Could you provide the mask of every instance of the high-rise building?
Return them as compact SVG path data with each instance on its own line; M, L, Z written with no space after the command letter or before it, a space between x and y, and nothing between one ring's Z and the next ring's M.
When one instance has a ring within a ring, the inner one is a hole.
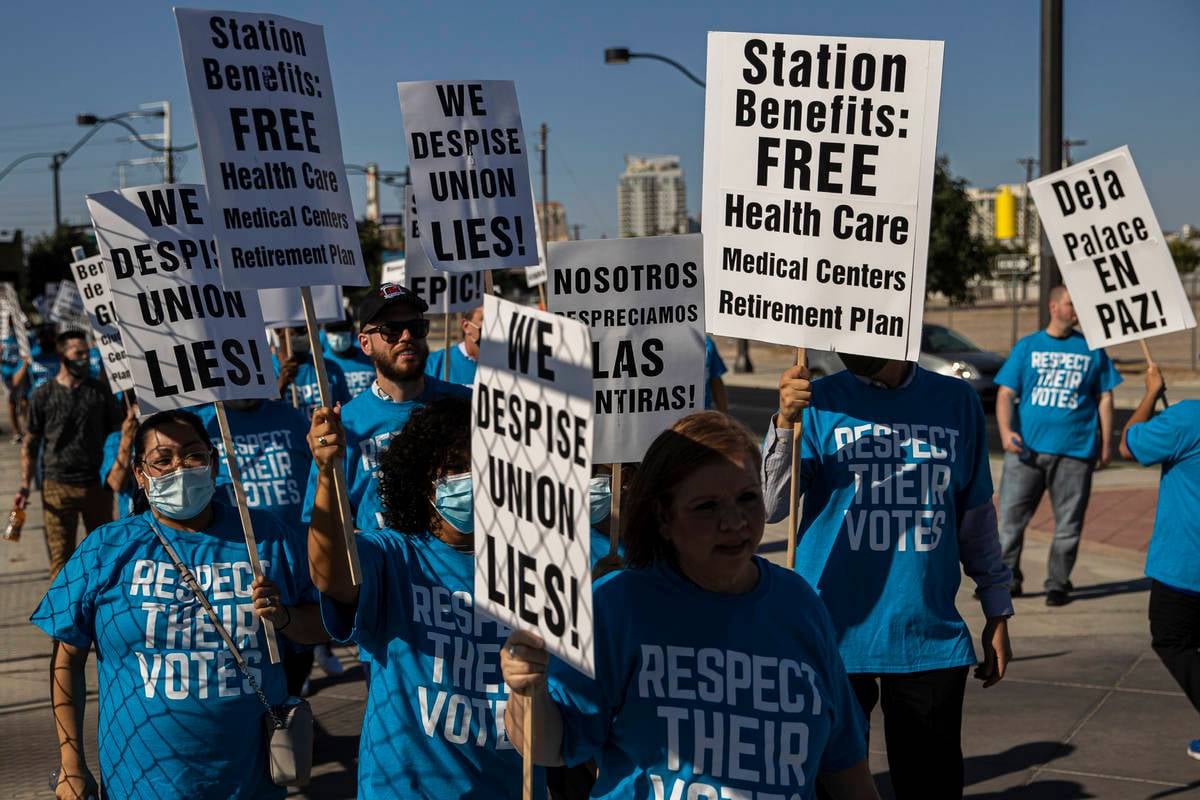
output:
M535 208L538 218L538 224L546 226L545 237L546 242L557 241L566 241L570 239L569 230L565 208L560 201L550 201L546 203L536 203ZM543 216L543 208L545 208L545 216Z
M1028 242L1028 252L1034 254L1038 253L1040 234L1039 219L1025 184L1012 184L1007 186L1015 198L1017 212L1016 217L1016 237L1005 242L1018 249L1023 242ZM987 189L968 187L965 192L973 207L970 232L986 241L995 242L995 211L996 197L1001 193L1003 186ZM1029 224L1029 237L1025 236L1026 220Z
M638 156L626 155L625 160L626 169L620 177L618 188L618 233L622 237L650 236L687 233L688 227L684 178L678 156Z

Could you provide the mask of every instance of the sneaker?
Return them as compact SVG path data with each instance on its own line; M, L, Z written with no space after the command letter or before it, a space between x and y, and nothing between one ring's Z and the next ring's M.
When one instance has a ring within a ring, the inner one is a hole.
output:
M315 661L328 676L341 676L344 672L344 667L336 655L332 653L328 645L319 645L315 647L314 653Z
M1187 753L1191 758L1200 760L1200 739L1197 739L1190 742Z
M1045 605L1052 607L1059 607L1064 606L1070 602L1069 594L1063 590L1050 590L1046 592Z

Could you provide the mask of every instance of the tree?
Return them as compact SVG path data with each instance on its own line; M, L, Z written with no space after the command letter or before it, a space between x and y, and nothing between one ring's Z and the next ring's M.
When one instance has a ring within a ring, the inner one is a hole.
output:
M369 286L378 286L381 279L383 255L383 245L379 225L371 220L362 220L357 223L357 228L364 264L369 281ZM366 291L368 287L356 287L346 290L352 298L356 299Z
M23 300L28 301L44 292L45 284L71 279L69 267L74 260L71 253L72 247L83 247L91 250L91 244L82 227L74 228L60 226L56 231L33 238L26 260L26 280L24 288L26 295ZM96 255L93 251L88 255Z
M1200 252L1188 242L1182 239L1173 239L1168 242L1168 248L1179 274L1190 274L1200 266Z
M926 293L942 293L952 304L968 304L974 301L973 282L990 275L991 249L986 242L971 233L972 205L967 195L965 179L955 177L950 173L948 157L942 156L936 162L931 213L931 227L927 269Z

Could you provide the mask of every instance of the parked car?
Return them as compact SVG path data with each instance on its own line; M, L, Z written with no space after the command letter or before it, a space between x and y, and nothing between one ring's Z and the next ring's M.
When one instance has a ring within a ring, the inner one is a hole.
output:
M1003 356L983 349L958 332L941 325L925 324L922 331L921 352L918 362L922 367L936 373L958 377L970 383L980 397L987 411L993 411L997 392L995 377L1005 360ZM815 378L835 373L844 368L836 352L808 350L809 368Z

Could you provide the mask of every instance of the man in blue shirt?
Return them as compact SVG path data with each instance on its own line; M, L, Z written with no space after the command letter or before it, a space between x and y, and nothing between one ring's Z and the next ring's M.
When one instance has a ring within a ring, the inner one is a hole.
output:
M346 437L345 471L351 507L358 530L371 530L383 527L382 510L377 491L378 458L391 440L405 425L414 410L444 396L469 396L471 390L425 374L429 321L422 316L428 309L428 303L406 287L388 283L370 292L358 307L359 345L375 366L377 378L370 388L341 409L341 419ZM316 466L310 470L302 521L309 522L317 482Z
M1113 413L1112 390L1122 381L1104 350L1089 348L1082 334L1074 328L1078 320L1068 290L1060 285L1049 292L1050 322L1046 329L1020 339L996 377L998 386L996 418L1005 453L1000 492L1000 536L1005 564L1013 571L1012 595L1019 596L1023 589L1020 562L1025 530L1048 488L1056 524L1044 585L1048 607L1069 603L1070 576L1077 554L1097 455L1101 468L1109 463ZM1018 420L1014 420L1013 399L1019 398Z
M1176 403L1157 416L1153 416L1155 404L1166 388L1158 366L1150 363L1145 378L1146 392L1124 429L1120 453L1146 466L1161 465L1161 476L1155 521L1144 573L1152 579L1149 614L1153 648L1196 709L1200 712L1200 527L1195 520L1196 509L1200 507L1200 400L1186 400ZM1200 738L1189 743L1188 756L1200 760Z
M376 377L374 365L359 346L353 321L348 318L341 321L328 323L324 326L323 339L323 350L327 363L336 363L344 374L349 398L353 399L370 388Z
M321 405L318 376L313 362L306 330L302 328L277 329L275 354L273 358L279 377L278 384L281 398L286 402L293 404L311 418L312 412ZM341 368L337 363L326 361L326 370L333 403L348 403L350 398L345 377ZM280 357L286 353L284 338L290 336L291 357L285 360ZM290 390L293 384L296 391L295 404Z
M472 387L474 382L479 351L479 341L483 319L483 309L482 305L462 315L460 324L463 338L458 345L430 353L425 366L425 373L433 377L446 380L446 361L449 357L449 382Z
M962 707L968 670L976 661L969 632L954 603L963 571L974 580L987 622L981 638L985 658L974 672L987 688L1002 678L1011 655L1006 622L1013 612L1008 590L1010 573L1001 560L988 459L985 417L977 394L962 380L932 373L909 362L841 354L847 369L811 384L805 366L789 368L780 380L780 405L764 444L763 495L770 523L789 515L793 426L803 418L799 478L804 498L794 567L820 595L832 619L840 652L857 697L867 718L881 697L885 720L884 737L897 798L960 797L963 785L961 738Z
M705 335L706 352L705 357L705 409L715 409L727 414L728 408L726 389L722 376L727 372L727 368L717 349L714 341L711 336Z

